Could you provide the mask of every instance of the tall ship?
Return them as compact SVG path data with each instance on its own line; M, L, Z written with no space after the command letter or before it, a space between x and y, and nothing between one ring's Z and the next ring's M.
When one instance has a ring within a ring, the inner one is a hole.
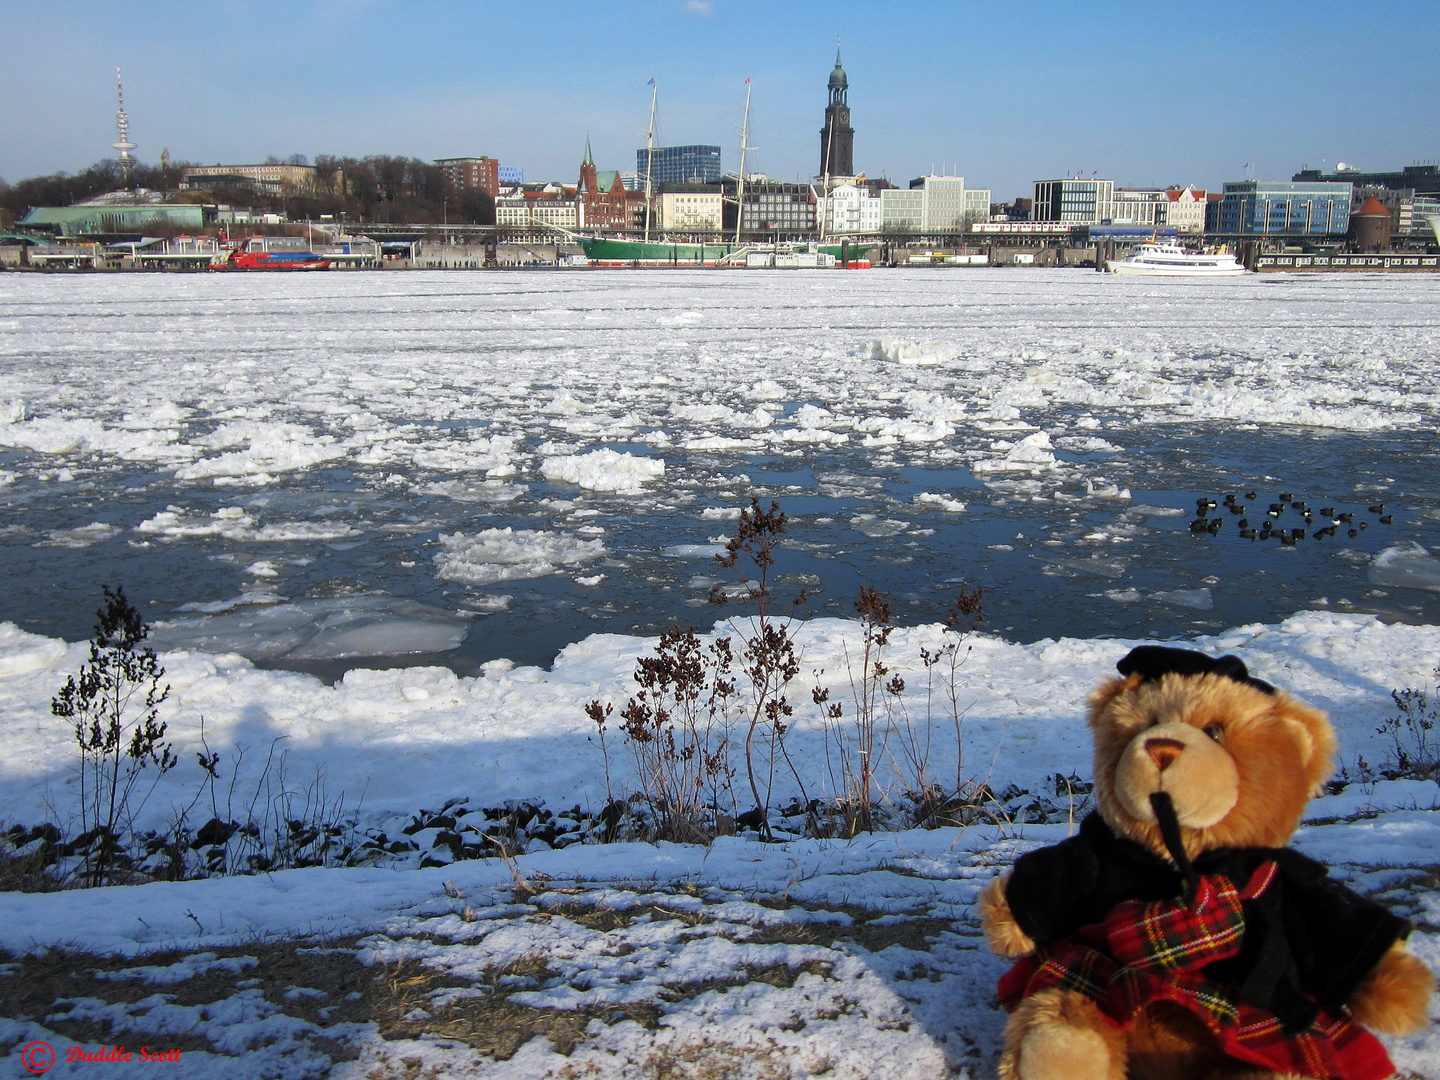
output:
M1110 273L1135 276L1176 277L1225 277L1242 275L1248 272L1233 255L1221 252L1216 253L1190 252L1174 241L1156 239L1140 244L1130 255L1118 260L1106 260L1106 268Z
M298 271L307 270L325 270L331 266L330 260L312 251L305 238L280 236L273 237L253 236L241 246L233 249L223 265L227 268L241 270Z
M603 267L646 267L831 268L839 266L843 258L849 268L868 268L869 244L831 244L801 243L789 244L683 243L660 240L648 241L576 235L573 240L582 248L589 265Z

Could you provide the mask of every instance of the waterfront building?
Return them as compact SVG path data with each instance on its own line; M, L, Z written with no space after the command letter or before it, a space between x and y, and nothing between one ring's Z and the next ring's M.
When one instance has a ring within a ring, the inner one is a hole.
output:
M235 165L189 166L182 170L179 188L190 190L233 185L250 187L261 193L286 196L314 192L316 185L316 171L313 166L294 164L268 163L255 165Z
M824 127L820 131L821 151L819 177L850 177L855 175L853 150L854 130L850 123L851 115L848 103L848 78L841 64L838 44L836 62L828 81L829 102L825 111Z
M630 191L625 187L618 171L597 169L592 156L588 137L584 157L581 164L576 196L579 207L579 227L588 229L617 230L643 229L645 214L645 192Z
M817 217L824 235L862 234L871 235L881 233L883 220L882 199L865 186L847 180L832 188L828 196L821 196L817 202Z
M1392 190L1407 189L1423 195L1440 196L1440 167L1433 163L1409 165L1398 171L1382 172L1367 172L1343 163L1338 164L1334 173L1327 174L1317 169L1303 169L1292 177L1292 181L1304 183L1329 182L1349 183L1356 188L1384 188Z
M1215 222L1217 232L1229 235L1263 235L1286 236L1343 235L1348 231L1353 187L1349 182L1278 182L1248 180L1225 183Z
M573 230L580 226L580 207L575 189L556 183L523 185L504 194L495 200L497 226L515 229L550 227Z
M718 232L723 228L724 200L721 188L696 185L679 185L662 193L659 198L660 224L662 231L691 232Z
M743 199L741 226L744 235L767 234L777 239L797 239L813 234L816 224L816 197L814 189L809 184L787 184L757 179L753 176L747 179Z
M34 207L16 223L20 227L67 237L90 234L141 233L167 228L188 232L200 230L213 219L216 208L193 204L170 204L144 198L128 192L119 192L65 207Z
M1114 199L1108 224L1119 225L1131 225L1144 228L1154 228L1167 224L1167 216L1170 200L1164 190L1118 188L1114 192Z
M442 170L454 189L461 192L479 190L493 197L498 194L501 186L500 169L498 161L487 156L436 159L434 164Z
M1034 182L1032 220L1039 222L1057 222L1074 226L1111 223L1115 216L1115 188L1113 180L1075 177Z
M1164 223L1175 228L1180 233L1198 234L1203 232L1205 227L1205 211L1207 203L1207 191L1188 187L1166 189L1165 193L1168 204L1165 213Z
M652 189L661 185L716 183L722 178L721 147L714 145L696 144L692 145L653 148L653 160L649 150L641 148L636 153L639 188L643 190L647 163L654 161L650 168Z
M988 220L991 195L990 189L967 188L963 177L930 175L911 180L908 190L890 187L879 191L881 206L881 228L884 233L931 234L963 231L971 222Z

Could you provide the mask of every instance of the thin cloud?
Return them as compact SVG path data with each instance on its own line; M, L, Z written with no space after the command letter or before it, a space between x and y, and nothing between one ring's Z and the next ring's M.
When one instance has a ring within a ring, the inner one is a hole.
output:
M689 13L698 17L709 18L712 13L712 4L704 0L687 0L685 10Z

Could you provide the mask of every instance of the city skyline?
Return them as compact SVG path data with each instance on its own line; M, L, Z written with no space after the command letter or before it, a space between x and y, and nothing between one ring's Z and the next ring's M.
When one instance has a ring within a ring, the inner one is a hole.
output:
M574 180L588 135L600 166L625 170L644 141L651 77L661 88L656 144L719 143L726 170L734 169L746 77L755 89L748 168L784 180L811 178L838 33L849 78L856 170L901 182L926 172L955 173L1005 199L1027 195L1033 179L1094 172L1127 185L1195 184L1214 188L1245 175L1284 179L1303 166L1393 168L1436 154L1432 133L1415 121L1439 104L1434 87L1417 84L1397 107L1356 87L1396 85L1403 72L1419 70L1440 23L1434 5L1388 4L1385 19L1358 19L1343 5L1290 3L1215 3L1203 9L1115 2L1088 5L1085 27L1066 27L1061 4L1041 2L1017 19L1010 5L913 3L880 10L856 3L762 5L744 0L695 0L637 5L629 22L556 18L543 30L511 6L443 0L228 4L199 19L169 0L130 4L77 0L0 16L9 38L29 44L0 75L0 122L9 134L0 150L0 178L78 170L108 155L115 138L114 66L123 66L131 135L140 160L241 161L296 154L399 154L430 159L483 154L525 168L526 179Z

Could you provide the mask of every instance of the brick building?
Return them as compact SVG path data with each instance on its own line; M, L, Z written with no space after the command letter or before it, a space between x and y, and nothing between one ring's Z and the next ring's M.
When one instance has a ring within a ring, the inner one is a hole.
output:
M493 198L500 193L499 161L485 156L438 159L434 163L442 169L450 183L457 191L480 190Z
M631 230L644 228L645 194L625 188L620 172L612 170L598 171L593 161L589 141L587 137L585 155L581 164L577 195L579 209L580 227L588 229Z

